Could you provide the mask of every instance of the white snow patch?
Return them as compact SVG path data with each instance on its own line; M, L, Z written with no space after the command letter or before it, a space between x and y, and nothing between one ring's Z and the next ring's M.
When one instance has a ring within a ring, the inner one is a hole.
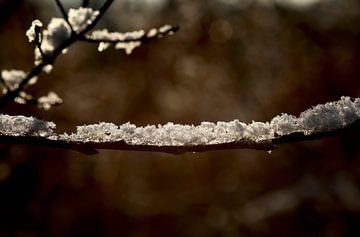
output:
M141 46L141 42L140 39L145 36L145 31L143 30L128 32L124 33L116 32L110 32L106 29L102 29L102 30L93 31L91 34L91 38L95 40L102 40L99 44L98 50L101 52L108 48L111 44L115 44L115 49L124 49L126 53L127 54L131 54L135 48Z
M44 38L41 45L44 52L45 53L50 52L57 48L59 46L65 41L70 38L71 34L71 30L69 26L65 20L61 18L52 18L46 30L43 31L43 38Z
M45 110L49 110L52 106L57 104L61 104L63 101L55 92L51 91L48 94L48 95L38 98L38 107Z
M127 55L130 55L133 51L136 48L140 46L141 46L141 42L139 41L132 41L130 42L120 42L115 44L115 49L124 49Z
M2 85L3 88L2 89L3 94L5 94L10 90L12 91L18 88L19 84L25 79L27 75L26 72L25 72L21 70L16 70L13 69L9 70L3 70L1 71ZM32 85L36 83L38 78L35 76L29 80L27 84L30 85Z
M48 25L46 30L43 30L43 34L42 32L43 37L41 43L41 48L44 54L48 56L51 56L54 50L58 47L65 41L70 38L71 34L71 30L70 27L64 19L60 18L52 18L49 24ZM35 65L41 64L42 60L42 56L39 49L35 47Z
M28 100L31 100L32 98L32 96L23 91L22 90L19 94L19 96L14 99L14 103L15 102L19 104L26 104Z
M339 101L322 104L313 107L301 113L299 117L285 114L278 115L269 122L253 122L248 124L235 120L228 122L203 122L197 126L176 124L170 122L163 125L148 125L143 127L139 127L129 122L118 126L112 123L101 122L97 124L78 126L76 132L69 135L65 133L58 135L51 132L55 127L55 123L42 121L31 117L0 115L0 134L19 136L20 135L47 136L52 135L50 139L59 139L72 142L112 142L123 141L130 145L176 146L209 145L236 142L243 140L258 142L266 141L280 136L297 132L301 132L305 135L309 135L313 133L331 131L348 126L355 121L360 119L360 98L353 100L348 97L342 97Z
M73 29L76 33L79 33L87 28L96 18L100 13L98 10L94 11L93 9L80 7L81 8L75 9L69 9L68 14L68 19Z
M275 134L282 135L288 134L296 132L302 132L307 135L312 133L321 131L322 132L330 131L339 128L344 127L351 123L360 118L360 98L356 98L353 102L349 97L342 96L340 101L333 102L329 102L325 104L320 104L313 107L301 113L297 119L295 116L284 114L274 117L271 122L272 129L274 130Z
M130 123L128 123L118 126L112 123L106 123L102 122L98 124L79 126L77 128L77 132L73 134L64 136L63 138L76 141L93 141L97 142L108 141L124 141L129 144L134 145L145 145L168 146L202 145L211 144L217 144L235 141L242 137L243 137L244 126L246 125L236 120L231 122L220 122L216 123L204 122L197 126L191 125L184 125L169 123L162 125L148 125L144 127L138 127Z
M36 35L38 32L37 33L36 28L40 29L43 25L43 24L40 20L36 19L37 20L32 21L32 23L30 27L26 32L26 36L28 37L29 42L31 42L35 40L36 39Z
M37 119L33 117L17 116L12 116L8 115L0 114L0 134L4 135L15 136L29 136L46 137L50 136L54 134L53 130L57 126L52 122L48 122Z
M91 33L91 38L95 40L99 40L115 42L115 43L118 41L135 40L139 40L141 38L145 35L145 31L144 30L140 30L136 31L122 33L120 32L110 32L106 29L101 29L103 30L96 30Z
M159 32L163 34L169 31L173 28L171 25L165 25L159 28Z
M1 72L1 76L4 82L6 87L11 90L12 90L16 89L21 81L26 77L26 73L24 71L20 70L15 70L11 69L13 70L2 70Z
M101 52L105 50L112 45L109 43L104 42L100 42L98 47L98 51Z
M323 132L330 131L347 126L356 120L360 118L360 97L353 101L348 97L341 97L341 100L316 106L301 113L299 117L285 114L279 115L275 117L269 122L253 122L249 124L242 123L238 120L227 122L203 122L199 125L185 125L170 123L163 125L150 125L141 127L128 123L118 126L112 123L106 123L102 122L97 124L78 126L75 133L68 135L67 134L61 135L63 139L75 141L86 141L101 142L124 141L128 144L135 145L178 146L205 145L226 143L247 140L259 142L275 138L276 136L290 134L296 132L301 132L307 135L317 132Z
M171 31L174 28L170 25L165 25L159 28L153 28L146 32L143 30L122 33L120 32L110 32L106 29L98 30L93 31L90 35L90 38L94 40L101 41L99 44L98 49L100 52L105 50L111 45L115 45L115 49L124 49L127 54L131 54L134 49L141 46L143 38L148 38L146 39L157 37L161 37L165 34L172 34L175 32Z
M153 28L149 30L147 34L147 37L151 38L154 37L158 34L158 30L155 28Z

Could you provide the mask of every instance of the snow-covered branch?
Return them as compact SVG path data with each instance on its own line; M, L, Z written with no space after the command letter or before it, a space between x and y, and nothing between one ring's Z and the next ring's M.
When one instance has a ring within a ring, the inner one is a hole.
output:
M98 10L87 8L88 1L83 1L82 6L76 9L70 8L67 12L59 0L55 0L56 4L62 14L63 18L52 18L49 23L46 29L42 30L43 24L39 19L34 20L26 34L30 42L34 42L35 47L34 54L34 67L28 72L20 70L2 70L0 78L0 84L4 96L0 98L0 108L13 101L23 104L36 104L39 108L48 109L53 105L59 104L60 99L56 94L56 101L52 101L44 106L43 97L36 99L33 98L25 92L25 88L35 83L42 72L50 73L53 67L54 62L60 54L65 54L70 46L78 41L83 41L99 43L99 51L103 50L109 45L114 44L116 49L124 49L128 55L133 49L150 40L156 38L160 38L164 36L173 34L178 28L168 25L150 30L145 35L145 31L136 31L144 33L140 35L133 32L122 33L118 32L110 32L106 29L91 32L113 2L113 0L106 0ZM53 96L56 93L50 92Z
M104 149L163 152L168 153L201 152L213 150L236 149L246 148L269 151L274 149L281 144L309 140L320 139L326 137L343 135L356 128L360 128L360 98L352 100L348 97L343 97L338 101L318 105L301 113L299 117L283 114L276 116L269 122L253 122L248 124L235 120L228 122L203 122L198 126L169 123L162 125L150 125L143 127L138 127L130 123L126 123L119 126L112 123L101 122L97 124L78 126L76 132L69 134L58 134L54 132L56 125L52 122L42 121L32 117L0 115L0 139L1 143L23 144L64 148L76 150L88 154L96 153L98 149Z
M94 31L89 35L85 35L81 40L86 42L99 43L98 51L102 51L108 48L109 46L114 45L116 49L124 49L127 54L131 54L133 50L137 47L141 46L141 45L150 41L157 38L161 38L167 35L171 35L175 33L179 28L178 26L165 25L158 28L153 28L147 31L142 30L130 32L123 33L117 32L110 32L106 29Z

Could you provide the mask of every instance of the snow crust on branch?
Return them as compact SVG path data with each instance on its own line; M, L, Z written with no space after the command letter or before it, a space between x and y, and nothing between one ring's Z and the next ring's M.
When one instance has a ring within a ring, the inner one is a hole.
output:
M360 97L353 101L348 97L341 97L341 100L318 105L301 113L299 117L283 114L275 117L269 122L253 122L248 124L235 120L228 122L203 122L199 125L184 125L169 123L162 125L150 125L141 127L128 123L118 126L112 123L108 123L102 122L97 124L78 126L76 132L69 135L65 134L59 136L63 139L80 142L101 142L124 141L128 144L133 145L177 146L209 145L236 142L243 140L247 140L255 142L260 142L288 134L300 132L305 135L309 135L316 132L326 132L345 127L360 118Z
M333 102L329 102L325 104L320 104L313 107L301 113L298 118L292 115L284 114L274 117L271 122L271 126L273 131L275 135L284 135L297 132L302 132L306 135L309 135L315 132L320 132L318 131L326 132L335 129L347 126L349 124L360 118L360 98L356 98L353 102L349 97L342 96L340 101Z
M108 48L112 43L110 42L115 42L115 48L118 49L124 49L126 53L127 54L131 54L133 50L141 45L140 39L145 36L145 31L143 30L136 31L123 33L117 32L110 32L106 29L102 29L102 30L93 31L91 34L91 39L96 40L100 40L101 42L99 43L98 50L101 52ZM131 40L133 41L126 42L124 41L132 39Z
M114 45L116 49L124 49L127 54L131 54L135 48L139 47L143 43L150 39L163 37L165 35L170 35L174 33L178 28L170 25L165 25L158 28L153 28L148 31L141 30L123 33L119 32L110 32L106 29L98 30L92 32L89 36L89 40L98 41L99 45L98 50L101 52L108 48L109 46Z
M99 144L123 142L129 146L164 147L195 147L202 146L204 152L207 146L218 145L241 144L257 144L264 149L268 149L276 144L276 139L286 135L302 133L305 137L320 133L333 132L351 125L356 121L360 121L360 98L352 100L348 97L342 97L339 101L322 104L313 107L301 113L299 117L285 114L279 115L275 117L269 122L253 122L248 124L235 120L228 122L203 122L198 126L175 124L170 122L163 125L148 125L143 127L139 127L129 122L118 126L112 123L101 122L97 124L78 126L76 132L69 134L65 133L61 134L54 133L55 125L53 122L42 121L32 117L0 115L0 135L29 137L30 136L47 137L48 140L54 142L58 141L70 144ZM271 146L261 146L269 143ZM255 147L250 145L244 147Z
M40 120L33 117L17 116L12 116L0 114L0 135L19 136L27 136L46 137L50 136L54 134L53 130L56 126L55 123Z

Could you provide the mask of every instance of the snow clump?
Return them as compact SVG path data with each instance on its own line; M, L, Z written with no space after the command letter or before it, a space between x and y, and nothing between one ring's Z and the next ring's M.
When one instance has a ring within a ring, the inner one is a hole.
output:
M33 42L36 39L37 35L36 36L38 30L36 29L40 29L43 25L43 23L39 20L37 19L33 21L30 28L26 31L26 35L28 38L29 42Z
M8 115L0 114L0 135L19 136L27 136L46 137L50 136L54 134L53 129L57 128L53 122L49 122L40 120L33 117L17 116L12 116Z
M1 76L5 87L6 87L4 92L6 93L7 91L7 89L14 90L17 88L18 88L19 83L26 77L26 73L24 71L20 70L16 70L12 69L13 70L2 70L1 72Z
M76 33L79 33L87 28L96 18L100 13L99 11L95 11L93 10L94 9L81 7L77 9L70 8L68 12L68 19L73 29Z

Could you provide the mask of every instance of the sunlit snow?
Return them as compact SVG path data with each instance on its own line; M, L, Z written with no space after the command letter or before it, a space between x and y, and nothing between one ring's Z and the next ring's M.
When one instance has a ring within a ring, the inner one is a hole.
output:
M41 21L37 19L33 21L30 28L26 31L26 35L28 38L29 42L31 42L35 40L37 32L36 28L39 28L40 29L43 25Z
M68 14L68 19L74 31L78 33L79 33L87 28L86 27L92 23L100 13L99 11L94 11L93 9L80 7L81 8L75 9L69 9Z
M259 142L272 139L278 136L299 132L309 135L315 132L325 132L344 127L350 124L360 118L360 97L353 101L348 97L342 97L340 101L318 105L301 113L299 117L283 114L275 117L269 122L254 122L246 124L237 120L226 122L203 122L199 125L184 125L169 123L162 125L150 125L143 127L138 127L130 123L128 123L118 126L112 123L106 123L102 122L97 124L78 126L76 133L68 135L60 135L64 139L78 141L93 141L97 142L124 141L128 144L135 145L177 146L202 145L219 144L239 141L244 139Z
M352 100L348 97L341 97L341 100L318 105L303 112L297 117L290 115L284 114L276 116L269 122L253 122L248 124L235 120L228 122L203 122L197 126L176 124L170 122L163 125L148 125L143 127L139 127L128 122L119 126L112 123L101 122L97 124L78 126L76 132L71 134L54 134L55 124L51 122L42 121L31 117L18 116L0 115L0 134L16 136L51 136L51 139L65 140L71 142L112 142L123 141L129 145L172 146L184 146L209 145L236 142L243 140L258 142L268 141L282 135L290 134L299 132L308 135L318 132L323 132L332 131L349 125L360 118L360 98Z
M71 30L69 26L65 20L61 18L52 18L46 29L42 31L41 48L43 53L48 56L51 56L54 50L58 47L65 41L70 38L71 34ZM35 50L35 65L41 64L42 60L42 56L38 47L36 47Z
M259 142L272 139L278 136L299 132L309 135L315 132L325 132L344 127L350 124L360 118L360 97L353 101L348 97L342 97L340 101L318 105L301 113L299 117L283 114L275 117L269 122L254 122L246 124L237 120L226 122L203 122L199 125L184 125L169 123L162 125L150 125L143 127L138 127L130 123L123 124L119 126L112 123L106 123L102 122L97 124L78 126L76 132L70 135L64 134L59 136L63 139L74 141L86 141L101 142L124 141L128 144L135 145L177 146L202 145L217 144L235 142L244 139Z
M55 92L51 91L48 94L48 95L38 98L38 107L45 110L49 110L53 105L60 104L62 103L62 100Z
M0 135L19 136L28 136L47 137L53 135L53 130L57 126L53 122L49 122L40 120L33 117L17 116L12 116L0 114Z
M152 38L158 37L162 37L167 34L169 35L173 34L176 30L174 26L169 25L165 25L158 28L153 28L146 32L143 30L122 33L120 32L110 32L106 29L98 30L93 31L90 35L90 39L100 41L98 48L100 52L108 48L109 46L114 45L116 49L124 49L127 54L131 54L135 48L140 47L144 40L148 40Z
M2 70L1 73L1 77L3 81L3 83L5 83L6 88L4 88L6 93L7 89L13 90L17 88L18 88L19 83L26 77L26 73L24 71L20 70L16 70L12 69L14 70Z
M110 32L106 29L102 29L104 30L97 30L92 32L91 34L91 38L95 40L99 40L104 41L99 43L98 51L103 51L108 48L111 44L110 42L114 42L115 44L115 48L118 49L124 49L127 54L131 54L133 50L141 45L140 39L145 35L145 31L143 30L128 32L124 33L116 32Z

